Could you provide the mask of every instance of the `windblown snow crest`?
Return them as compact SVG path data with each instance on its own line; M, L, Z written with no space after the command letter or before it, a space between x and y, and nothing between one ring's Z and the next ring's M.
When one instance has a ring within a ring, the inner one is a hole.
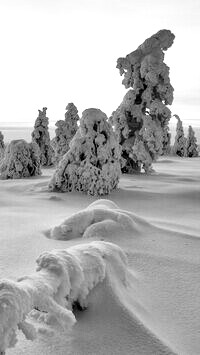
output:
M82 309L87 308L88 296L95 287L105 279L110 277L111 271L115 272L120 283L123 287L127 287L127 259L125 254L120 247L111 243L99 241L95 241L90 243L82 244L65 249L59 249L42 253L37 260L37 271L31 275L22 277L18 281L4 280L0 280L0 353L4 353L7 348L14 347L17 342L17 330L21 330L27 339L33 340L36 336L36 330L30 317L26 317L31 314L34 318L34 322L38 320L45 322L46 326L60 331L65 330L73 325L77 321L72 311L74 302L79 304Z
M132 213L128 211L120 209L115 203L109 200L103 199L99 199L94 202L84 209L74 214L67 218L59 225L54 227L45 233L45 234L52 239L64 240L68 240L78 238L90 238L94 237L102 239L103 238L108 239L108 236L113 236L117 233L122 232L126 232L131 233L135 236L140 234L140 227L149 223L147 221Z

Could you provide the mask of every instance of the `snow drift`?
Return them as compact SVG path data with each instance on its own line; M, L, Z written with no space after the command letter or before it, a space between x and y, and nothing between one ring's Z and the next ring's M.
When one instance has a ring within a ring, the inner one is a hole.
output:
M36 336L36 330L31 321L26 319L31 310L36 309L34 316L43 320L50 326L56 326L61 330L65 330L73 325L76 321L75 317L72 311L72 306L76 301L83 308L87 307L87 298L91 290L108 276L111 270L115 270L118 277L119 282L126 286L127 259L125 254L120 247L111 243L99 241L95 241L90 243L74 246L67 249L56 250L42 253L36 261L38 266L36 272L29 276L24 276L17 281L5 280L0 280L0 353L4 353L7 348L14 347L17 341L17 329L21 330L27 339L33 340Z
M119 231L126 232L124 231L132 232L133 235L139 235L140 226L141 222L147 224L147 222L141 218L136 215L125 210L120 209L115 203L109 200L103 199L99 199L91 204L86 208L78 212L67 218L59 225L52 228L51 230L45 233L53 239L66 240L77 238L89 238L94 237L105 238L108 234L114 235L115 231Z

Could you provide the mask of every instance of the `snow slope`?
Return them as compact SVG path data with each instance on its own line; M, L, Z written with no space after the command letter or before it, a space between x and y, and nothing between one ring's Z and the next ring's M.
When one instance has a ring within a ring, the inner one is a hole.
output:
M74 311L77 322L72 329L65 332L56 332L50 335L41 332L35 342L27 341L21 333L16 347L8 350L5 354L14 355L36 354L49 355L100 355L115 354L152 355L166 354L199 355L200 351L199 333L200 315L199 305L200 293L200 283L199 279L200 267L199 257L200 247L199 232L200 222L199 218L200 210L200 158L161 158L155 165L156 174L148 176L142 175L124 175L120 181L119 188L107 198L114 202L120 211L127 211L127 216L134 219L138 233L134 233L129 229L117 228L105 230L102 237L97 236L88 238L81 237L68 240L47 239L43 232L59 225L72 215L86 209L96 198L77 193L51 193L46 190L53 169L43 169L43 176L21 180L0 181L0 246L0 278L8 278L15 280L21 276L30 274L34 271L36 258L45 251L66 248L99 239L116 244L126 253L128 260L126 286L121 283L115 268L110 266L110 275L95 287L89 295L87 310L81 311L77 309Z

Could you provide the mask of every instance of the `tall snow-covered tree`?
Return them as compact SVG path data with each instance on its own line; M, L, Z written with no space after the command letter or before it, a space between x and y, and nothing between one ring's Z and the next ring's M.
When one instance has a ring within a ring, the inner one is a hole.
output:
M195 136L195 133L191 125L190 125L188 129L188 133L186 143L186 156L189 157L197 157L198 155L198 149L197 140Z
M121 153L120 146L110 124L108 123L106 114L98 109L91 108L83 111L79 128L74 137L70 143L70 148L60 161L56 170L49 184L49 190L53 191L59 190L64 192L67 191L81 191L91 195L102 195L107 194L117 187L121 171L120 165Z
M111 119L120 144L122 147L122 155L123 161L122 172L127 173L140 172L142 168L147 172L151 171L152 162L163 152L163 142L169 130L168 125L171 116L171 112L167 105L171 105L173 100L173 88L170 83L169 72L169 68L164 62L164 53L173 43L175 36L168 30L161 30L149 38L133 52L129 54L124 58L117 59L117 67L124 78L122 82L126 89L131 88L126 94L121 104L112 115Z
M177 120L176 131L175 141L173 147L173 154L177 155L181 157L184 157L186 154L186 139L184 135L184 131L181 119L180 118L178 115L174 115L174 116Z
M1 161L4 155L5 146L4 141L4 137L1 131L0 132L0 161Z
M39 113L39 114L35 122L34 129L32 133L32 141L38 144L38 145L40 149L40 157L41 165L44 166L48 166L52 165L53 153L54 155L53 149L50 142L50 137L48 128L49 122L48 116L47 118L46 116L46 112L47 108L45 106L42 111L38 109Z
M40 163L40 153L39 148L37 144L33 142L28 144L25 140L21 139L19 140L15 140L11 141L9 145L6 148L5 152L4 157L0 164L0 179L13 179L24 178L32 176L36 176L41 174Z
M165 132L164 130L163 138L163 142L162 155L166 155L170 154L171 150L171 134L168 129Z
M55 138L54 138L53 142L53 146L55 154L55 162L58 162L62 157L69 149L69 144L71 140L75 134L78 128L78 124L76 123L80 120L79 119L78 111L76 107L73 103L69 103L66 108L65 119L66 120L60 120L56 122Z

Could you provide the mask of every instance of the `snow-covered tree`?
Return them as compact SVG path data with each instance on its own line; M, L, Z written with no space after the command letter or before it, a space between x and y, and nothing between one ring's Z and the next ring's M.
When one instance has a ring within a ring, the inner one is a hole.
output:
M171 134L167 129L165 132L164 130L163 139L163 144L162 155L169 155L171 151Z
M40 165L39 148L37 144L33 142L28 144L25 140L21 139L22 140L15 140L11 141L9 145L6 148L5 152L4 157L0 164L0 179L14 179L23 178L40 175L41 173Z
M124 58L117 59L117 67L124 78L122 82L126 89L131 88L126 94L121 104L114 113L111 118L113 126L122 147L122 155L124 162L122 168L122 172L127 173L140 172L142 168L147 172L151 171L151 165L158 155L162 154L164 137L168 131L168 124L172 113L166 105L171 105L173 100L173 88L170 82L168 66L164 62L164 52L172 45L175 36L168 30L161 30L149 38L133 52L129 54Z
M182 122L179 116L178 115L174 115L174 116L177 120L176 133L175 140L173 148L173 154L177 155L181 157L184 157L186 154L186 139L184 135L184 132Z
M47 108L45 106L42 111L38 109L39 113L39 114L35 122L34 129L32 133L32 141L38 144L38 145L40 149L40 157L41 165L44 166L48 166L52 165L53 153L54 155L53 149L50 142L50 137L48 128L49 120L47 116L46 118L46 112Z
M0 132L0 161L1 161L4 155L5 146L4 141L4 137L1 131Z
M71 140L75 134L78 128L77 122L79 121L79 117L77 108L76 107L73 103L69 103L66 108L65 119L66 120L60 120L56 122L55 138L54 138L53 142L53 146L55 153L55 162L58 162L62 157L69 149L69 144Z
M188 134L186 142L186 156L189 157L197 157L198 155L198 147L197 140L195 136L195 133L191 125L190 125L188 129Z
M80 126L76 134L70 144L70 148L60 161L58 166L50 182L49 187L51 191L57 190L64 191L81 191L91 195L102 195L107 194L117 187L121 171L120 166L121 150L111 126L107 121L107 115L98 109L91 108L85 110L80 121Z

